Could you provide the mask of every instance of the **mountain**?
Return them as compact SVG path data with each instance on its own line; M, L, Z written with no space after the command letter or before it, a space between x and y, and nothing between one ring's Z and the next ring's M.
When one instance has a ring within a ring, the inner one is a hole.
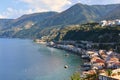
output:
M117 12L118 16L119 16L120 7L119 9L120 4L101 5L87 5L79 3L74 5L68 9L60 13L54 12L49 12L37 13L26 15L24 15L16 19L11 20L7 22L4 21L3 23L1 22L0 21L1 25L5 28L0 31L0 36L3 37L9 37L26 38L41 38L42 36L46 36L50 34L52 35L52 31L54 31L58 34L56 31L58 31L58 33L61 28L67 27L67 25L73 25L86 23L91 22L96 22L105 19L106 16L110 15L110 17L115 17ZM116 18L118 18L117 16ZM54 32L53 34L55 34Z
M44 12L40 13L36 13L24 15L16 19L12 20L9 24L7 28L9 27L9 28L13 27L20 28L18 27L23 27L27 29L31 27L38 22L40 22L44 20L45 20L45 19L57 14L57 12Z
M87 23L89 24L75 25L71 25L67 27L61 28L58 32L57 29L53 31L51 30L52 31L51 34L48 35L46 39L45 37L44 39L51 40L55 40L60 41L58 40L62 41L61 40L63 41L68 40L72 41L70 40L78 41L82 40L86 41L87 39L87 41L100 42L106 42L104 43L111 42L119 42L120 40L120 35L119 37L120 30L120 26L108 27L103 27L105 28L101 27L98 23Z
M3 28L7 28L7 24L8 24L14 19L0 19L0 30L5 29Z
M10 19L12 20L5 19L1 19L0 21L1 29L3 30L0 30L0 36L3 37L15 37L13 36L17 34L21 31L25 31L28 30L28 31L32 33L30 34L35 34L32 32L32 28L31 27L35 24L44 20L47 18L52 17L54 15L59 14L56 12L44 12L40 13L36 13L24 15L16 19ZM23 38L25 35L22 35ZM24 34L22 33L18 35ZM27 33L26 31L25 33Z
M46 27L59 25L63 25L76 24L80 24L90 22L98 21L101 17L105 16L108 12L117 7L119 4L103 5L87 5L79 3L77 4L76 4L68 9L62 12L61 13L54 16L50 18L49 18L42 22L35 25L35 26Z
M117 7L109 12L106 16L105 19L109 20L113 19L111 20L116 19L120 19L120 6Z

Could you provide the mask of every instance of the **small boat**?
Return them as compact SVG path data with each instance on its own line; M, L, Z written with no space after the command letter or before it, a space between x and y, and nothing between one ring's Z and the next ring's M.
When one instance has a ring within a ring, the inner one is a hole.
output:
M91 67L85 67L81 70L86 71L87 71L91 69Z
M89 58L89 56L87 55L83 55L80 57L85 58Z
M89 63L84 63L84 64L80 66L82 67L91 67L91 64Z
M68 67L69 66L65 65L64 68L67 69Z
M90 60L90 57L87 55L82 55L81 58L87 60L91 61Z

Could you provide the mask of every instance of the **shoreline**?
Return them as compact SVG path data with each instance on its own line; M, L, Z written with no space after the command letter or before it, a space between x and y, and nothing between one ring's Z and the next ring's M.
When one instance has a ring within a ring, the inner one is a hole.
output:
M53 43L48 43L47 46L55 48L60 49L71 52L71 53L76 54L81 57L81 58L83 61L83 65L79 65L83 68L81 68L81 72L80 75L81 73L83 77L87 76L88 75L93 75L97 74L98 76L98 78L104 78L109 79L110 77L107 75L106 74L107 71L109 70L113 71L118 70L120 69L120 54L117 53L111 50L110 51L102 50L97 50L93 49L91 50L87 50L74 46L70 44L58 44L51 42ZM113 77L111 77L111 79L115 79L114 75ZM103 80L105 79L101 79L99 80ZM111 64L112 61L112 66ZM100 72L99 74L97 73ZM109 57L109 61L108 59Z
M74 44L69 43L71 44L66 43L66 45L64 41L64 43L47 42L45 45L49 47L51 47L63 50L68 51L79 56L80 56L80 57L83 61L83 65L80 65L81 69L79 70L81 70L80 75L81 73L83 78L84 77L87 75L97 75L95 74L99 75L98 77L102 78L109 79L110 77L106 75L107 70L110 69L111 71L115 71L116 69L120 69L120 54L117 53L111 50L110 51L102 50L97 50L93 49L89 50L81 48L80 48ZM105 79L101 79L99 80L103 80ZM96 73L101 72L98 74ZM113 79L115 78L113 77L112 77Z

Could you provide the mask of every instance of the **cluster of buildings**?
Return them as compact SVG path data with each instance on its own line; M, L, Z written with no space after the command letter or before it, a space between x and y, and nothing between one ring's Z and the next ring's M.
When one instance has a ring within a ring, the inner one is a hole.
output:
M120 19L115 19L117 20L104 20L100 22L100 25L103 26L109 26L120 25Z
M86 51L81 48L77 47L73 45L75 43L70 41L69 42L68 41L65 45L63 41L62 43L57 42L59 43L50 42L46 45L48 46L56 48L61 49L68 51L73 52L79 55L81 55L81 52L85 52Z
M47 42L40 39L35 39L34 42L41 44L46 44Z
M83 42L82 40L81 44L82 42L82 45L78 44L74 44L76 43L73 41L69 41L65 42L51 42L47 43L47 47L48 46L56 48L61 49L75 53L79 55L80 55L84 62L83 66L82 64L81 67L83 71L82 74L84 78L87 75L93 75L99 73L98 76L99 80L120 80L120 54L117 53L111 50L110 51L102 50L90 50L82 48L83 45L84 46L83 43L86 45L85 43L89 43L88 42ZM111 76L107 75L106 72L107 68L108 69L112 70L112 72ZM40 43L43 41L37 40L35 41ZM90 47L88 44L87 46ZM80 45L81 47L79 47ZM91 80L90 78L89 80Z
M82 74L85 78L86 75L90 75L97 74L97 72L99 72L98 76L99 75L98 79L99 77L99 80L120 80L120 54L117 53L112 51L113 50L108 51L104 50L86 50L75 45L72 44L75 42L68 42L68 44L66 44L63 42L64 43L59 43L49 42L48 46L49 46L57 48L62 49L73 52L79 54L84 61L84 63L85 64L81 65L82 70L83 70ZM108 69L112 70L112 72L111 76L109 76L106 74L106 70Z
M83 75L85 76L86 75L92 75L97 73L98 72L99 72L98 76L99 75L98 79L99 77L99 80L120 80L120 54L116 53L112 51L98 50L100 51L87 51L85 54L85 55L89 55L90 59L90 63L89 61L90 65L89 68L86 69L88 70L83 71ZM113 72L111 72L111 76L107 75L106 70L109 69ZM86 66L86 68L87 67L89 66ZM85 68L85 66L83 67Z

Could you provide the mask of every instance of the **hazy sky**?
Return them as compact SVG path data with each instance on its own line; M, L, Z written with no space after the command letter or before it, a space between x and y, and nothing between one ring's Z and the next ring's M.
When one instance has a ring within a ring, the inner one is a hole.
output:
M26 14L38 12L53 11L57 11L59 12L64 10L77 3L90 4L90 5L97 4L111 4L120 3L120 0L1 0L0 7L0 18L16 18L24 14Z

